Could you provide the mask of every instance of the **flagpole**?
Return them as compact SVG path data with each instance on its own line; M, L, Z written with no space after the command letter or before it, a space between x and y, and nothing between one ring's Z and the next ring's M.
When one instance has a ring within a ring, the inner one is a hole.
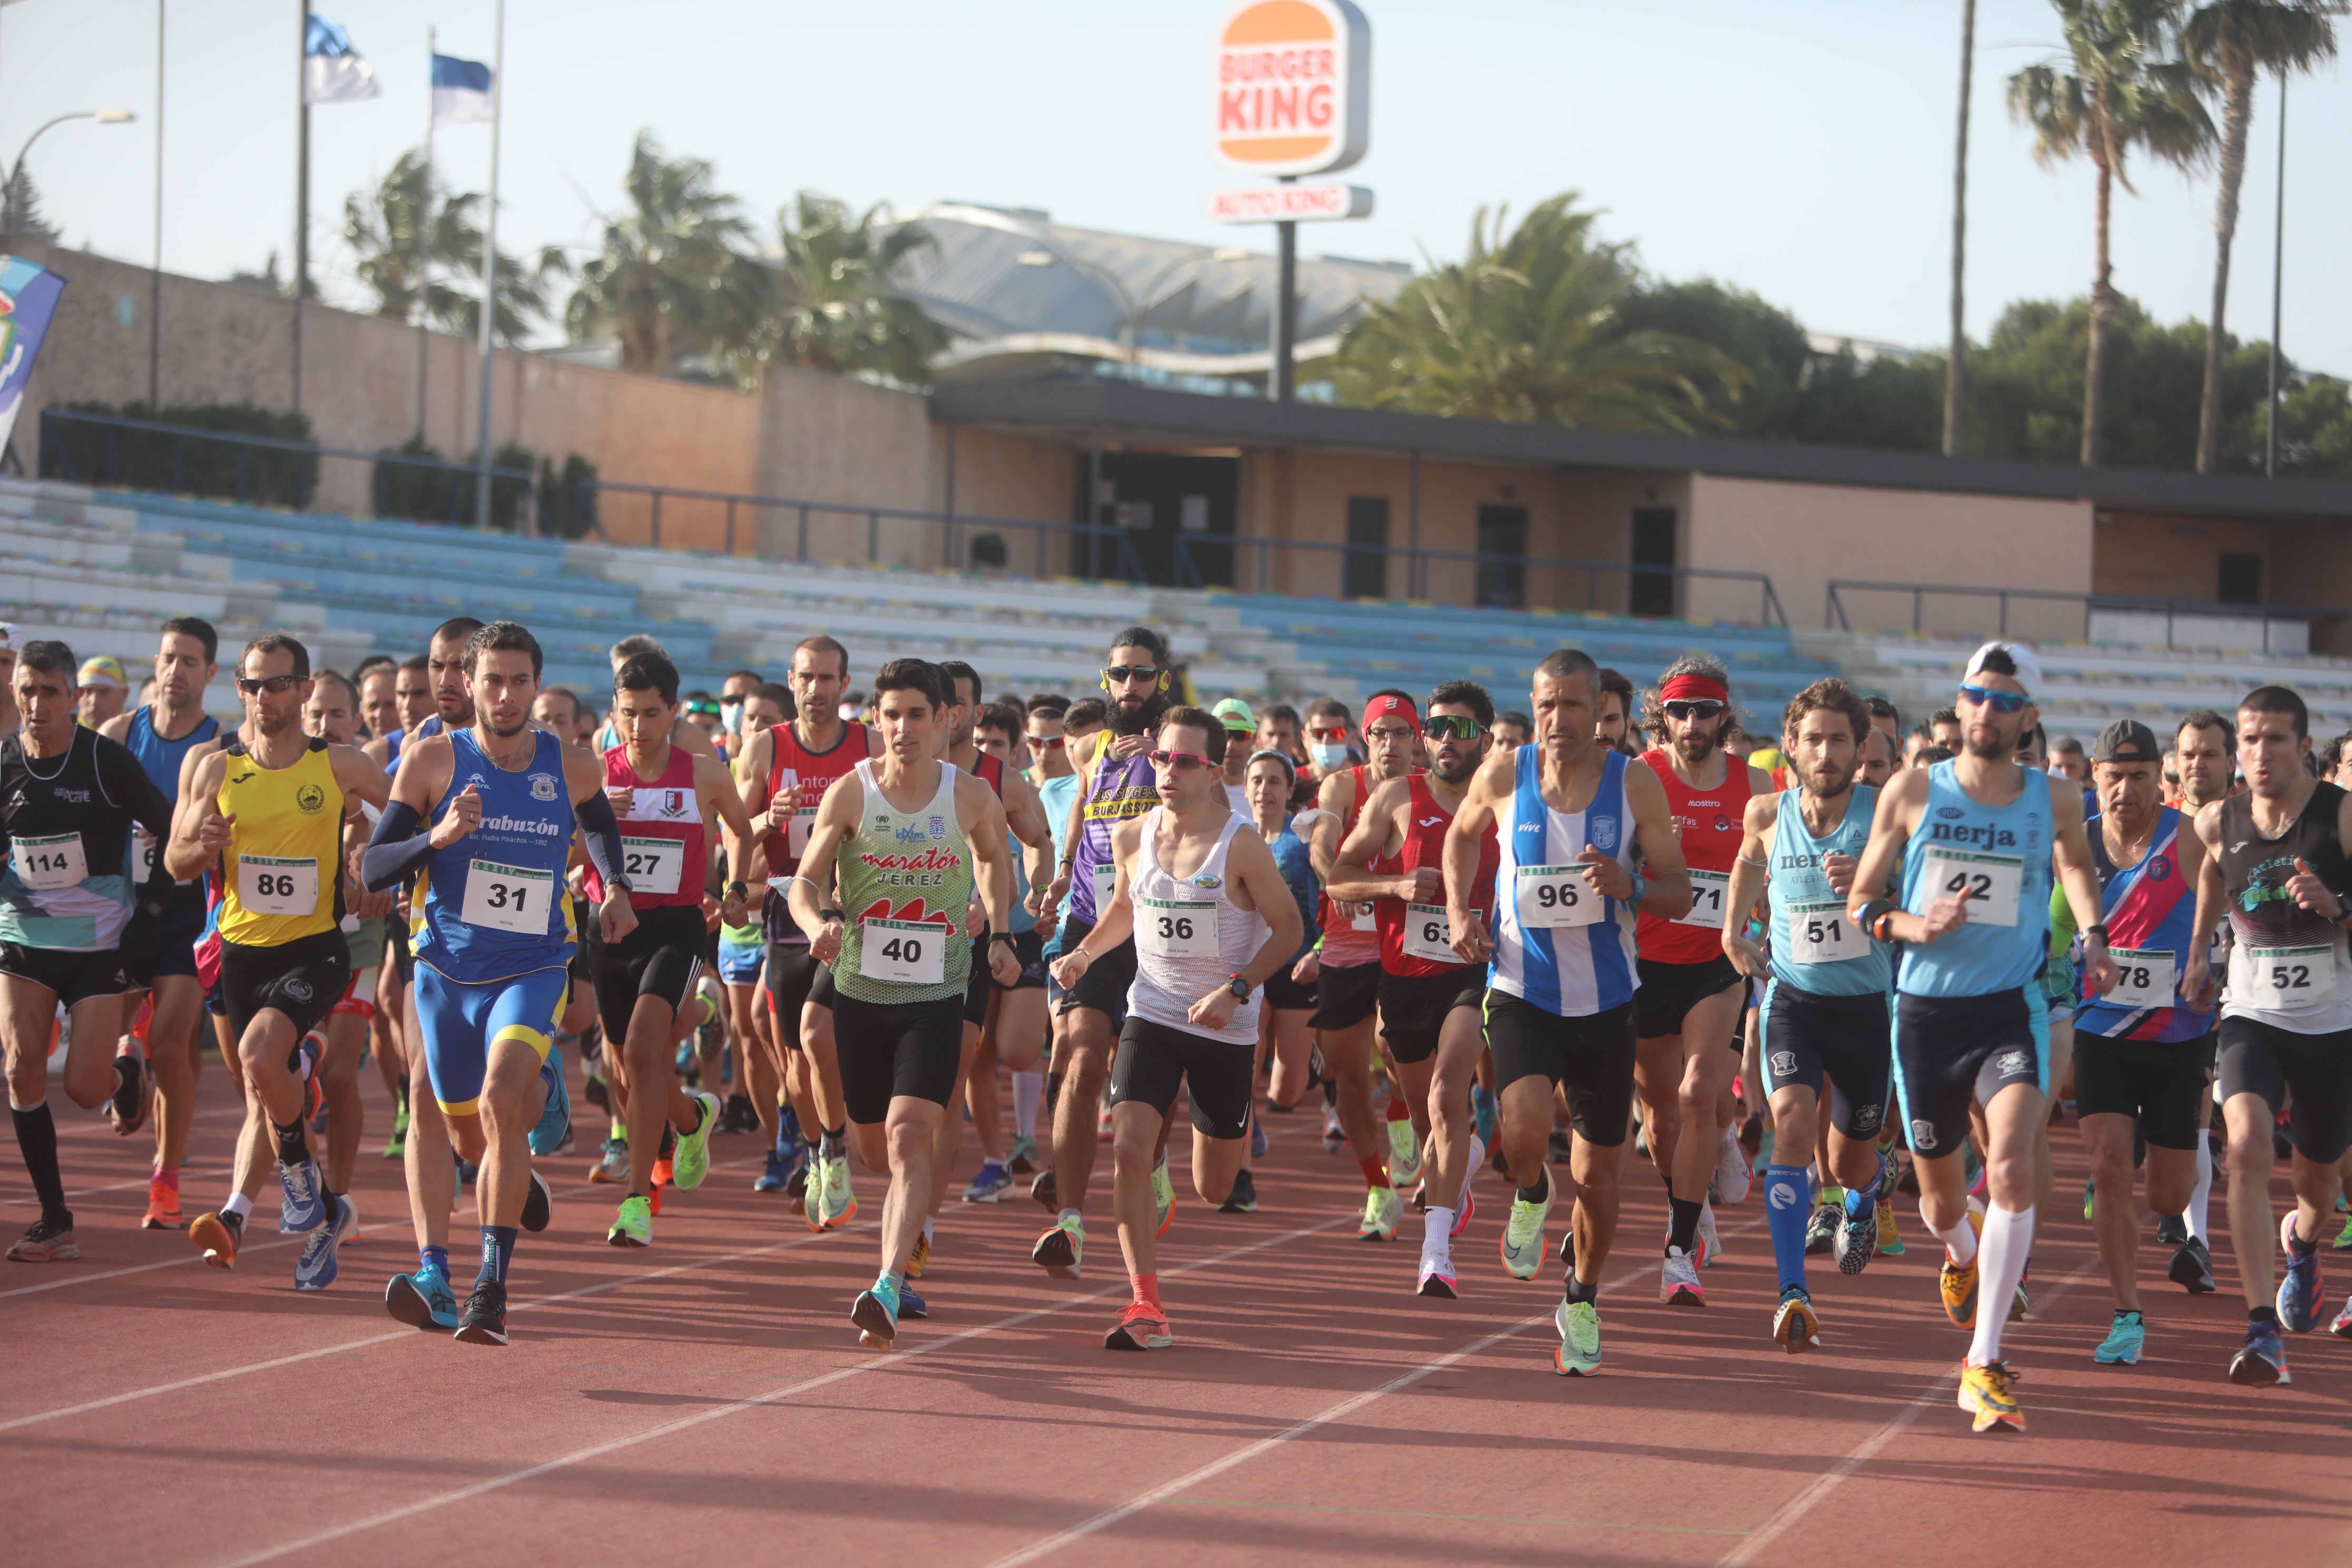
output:
M432 208L433 152L435 124L432 59L437 56L437 27L428 27L428 112L422 184L418 265L416 284L417 333L416 440L421 447L425 438L428 355L429 279L433 245Z
M155 181L152 222L153 265L151 279L149 418L160 418L160 338L163 192L165 54L165 0L157 0L157 55Z
M477 509L477 527L486 531L490 527L493 351L495 322L496 245L500 146L503 126L503 28L505 0L498 0L493 62L491 159L488 215L485 221L478 347L479 365Z
M299 113L298 191L293 289L291 407L298 416L302 406L303 307L307 286L310 141L310 109L307 89L308 0L298 0L298 91Z

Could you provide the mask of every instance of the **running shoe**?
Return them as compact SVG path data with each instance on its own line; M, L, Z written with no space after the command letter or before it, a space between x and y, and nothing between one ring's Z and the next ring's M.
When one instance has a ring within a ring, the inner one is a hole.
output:
M1753 1179L1747 1152L1733 1131L1727 1129L1718 1141L1715 1183L1717 1193L1723 1203L1735 1206L1744 1202Z
M1887 1256L1901 1256L1906 1250L1898 1228L1894 1205L1882 1194L1875 1207L1876 1252Z
M811 1230L820 1232L844 1226L857 1214L857 1204L851 1188L848 1160L845 1154L817 1161L810 1180L811 1198L804 1210Z
M2158 1217L2156 1230L2157 1239L2159 1244L2177 1247L2185 1244L2189 1237L2183 1216L2177 1215L2167 1215Z
M793 1170L793 1163L780 1151L772 1147L767 1152L763 1171L752 1184L752 1190L759 1192L782 1192L787 1187Z
M338 1247L356 1223L356 1211L346 1197L337 1196L331 1199L333 1213L331 1221L311 1231L297 1260L294 1275L295 1289L299 1291L323 1291L339 1275Z
M1402 1198L1393 1186L1368 1189L1358 1233L1359 1240L1381 1241L1392 1239L1403 1211ZM1540 1253L1540 1239L1537 1250Z
M1167 1159L1164 1152L1151 1172L1150 1184L1156 1209L1157 1228L1154 1237L1164 1236L1172 1223L1174 1190Z
M2086 1178L2084 1194L2083 1208L2084 1218L2087 1221L2093 1220L2095 1216L2095 1184L2094 1179Z
M2217 1288L2211 1270L2210 1253L2201 1238L2191 1237L2175 1250L2168 1268L2168 1278L2185 1288L2192 1295L2212 1293Z
M650 1246L652 1211L649 1199L642 1194L626 1196L618 1206L615 1219L608 1231L607 1241L611 1246L642 1247Z
M411 1274L394 1276L387 1284L383 1297L388 1313L396 1321L421 1331L457 1329L460 1316L446 1270L427 1265Z
M243 1228L243 1220L237 1216L208 1212L197 1216L188 1228L189 1239L201 1249L207 1264L222 1269L234 1270Z
M2011 1385L2014 1376L2002 1362L1995 1361L1980 1366L1964 1365L1958 1391L1958 1407L1973 1413L1972 1431L1980 1433L2000 1427L2022 1433L2026 1421Z
M1250 1154L1253 1159L1262 1159L1267 1156L1270 1147L1270 1139L1262 1120L1254 1108L1250 1119Z
M1801 1288L1792 1287L1783 1292L1774 1315L1771 1327L1772 1338L1790 1354L1802 1354L1820 1349L1820 1321L1808 1295Z
M1806 1256L1818 1256L1829 1253L1833 1247L1843 1212L1842 1201L1831 1198L1825 1192L1823 1198L1816 1206L1809 1222L1805 1241Z
M1219 1206L1220 1213L1244 1214L1255 1212L1259 1205L1251 1171L1245 1168L1236 1173L1233 1185L1226 1198Z
M27 1228L6 1254L6 1260L26 1262L65 1261L78 1258L80 1255L69 1215L56 1222L45 1216Z
M1163 1310L1144 1302L1133 1301L1126 1308L1105 1338L1105 1349L1138 1352L1166 1348L1172 1344L1172 1332Z
M1107 1102L1098 1109L1097 1122L1097 1142L1109 1142L1113 1137L1113 1131L1110 1109Z
M139 1131L147 1121L152 1094L153 1078L152 1067L134 1038L127 1036L118 1042L117 1062L129 1058L135 1065L130 1082L119 1084L108 1105L108 1116L118 1136L128 1136Z
M404 1156L405 1139L410 1124L410 1111L405 1100L396 1103L394 1121L391 1134L383 1152L383 1158L389 1160L400 1159Z
M520 1216L520 1228L534 1233L544 1232L551 1219L552 1194L551 1186L540 1173L534 1169L528 1171L528 1186Z
M1055 1279L1080 1279L1085 1235L1082 1216L1072 1215L1061 1218L1043 1234L1033 1249L1033 1259Z
M1034 1139L1025 1136L1016 1136L1010 1152L1006 1168L1014 1175L1028 1175L1036 1173L1035 1149Z
M1340 1124L1336 1106L1326 1104L1323 1142L1328 1153L1336 1154L1347 1147L1349 1140Z
M592 1072L585 1075L583 1085L583 1097L599 1110L608 1115L612 1112L611 1094L604 1075Z
M1699 1280L1696 1256L1669 1246L1662 1261L1659 1300L1662 1305L1703 1307L1706 1303L1704 1289Z
M1419 1178L1422 1162L1420 1141L1414 1131L1412 1122L1407 1120L1386 1122L1387 1137L1391 1152L1389 1165L1392 1182L1398 1185L1409 1184Z
M571 1121L569 1091L559 1059L553 1063L555 1070L541 1076L552 1083L542 1113L527 1136L528 1147L534 1155L545 1156L556 1153L570 1131Z
M721 1103L715 1095L703 1090L693 1097L702 1112L693 1131L678 1133L671 1158L671 1183L682 1191L692 1191L701 1184L709 1171L709 1142L718 1121Z
M1712 1199L1703 1202L1696 1232L1696 1260L1700 1268L1711 1267L1719 1254L1721 1243Z
M1596 1304L1589 1301L1570 1302L1563 1300L1556 1314L1556 1326L1563 1340L1555 1360L1556 1370L1564 1376L1596 1376L1601 1369L1601 1354L1599 1316Z
M1457 1299L1459 1294L1457 1279L1445 1237L1432 1237L1424 1242L1418 1271L1416 1292L1419 1296L1441 1299Z
M1013 1187L1013 1177L1006 1166L992 1158L984 1162L979 1172L961 1194L961 1201L967 1203L995 1204Z
M2345 1306L2329 1326L2329 1333L2340 1338L2352 1339L2352 1297L2347 1297Z
M1037 1173L1028 1187L1029 1195L1050 1212L1058 1212L1058 1190L1053 1168L1049 1166Z
M1544 1257L1544 1226L1557 1194L1557 1185L1547 1177L1545 1200L1540 1204L1530 1203L1516 1195L1499 1244L1502 1261L1513 1278L1524 1280L1534 1277Z
M853 1304L851 1319L859 1331L859 1342L869 1348L887 1350L892 1346L898 1321L899 1289L886 1273L877 1279L873 1286L857 1296Z
M1949 1320L1956 1327L1972 1329L1976 1310L1979 1282L1978 1260L1974 1258L1965 1267L1953 1263L1948 1251L1939 1272L1939 1293Z
M2243 1345L2231 1361L2228 1376L2232 1384L2263 1386L2292 1384L2279 1326L2264 1319L2248 1322Z
M1841 1206L1832 1250L1837 1268L1843 1275L1858 1275L1865 1269L1876 1252L1878 1226L1874 1215L1867 1217L1856 1216Z
M180 1205L180 1195L177 1186L161 1180L151 1179L148 1203L141 1228L152 1230L162 1229L179 1230L185 1226Z
M306 1158L296 1165L278 1163L278 1170L281 1184L281 1210L278 1227L281 1234L303 1234L324 1224L328 1216L322 1180L315 1160Z
M925 1270L931 1249L930 1237L919 1234L910 1254L905 1272L907 1279L920 1278Z
M811 1170L807 1159L798 1159L792 1165L784 1184L790 1211L805 1214L805 1199Z
M2145 1342L2144 1317L2140 1311L2119 1310L2115 1312L2108 1333L2094 1352L2095 1362L2103 1364L2136 1365L2140 1361Z
M628 1147L625 1141L608 1137L602 1144L600 1159L590 1167L587 1173L587 1180L593 1184L625 1184L629 1178Z
M509 1342L506 1322L507 1294L504 1284L494 1280L478 1280L462 1311L454 1337L460 1342L503 1346Z
M721 1107L718 1129L720 1133L734 1135L758 1131L760 1126L758 1113L747 1093L730 1093Z
M2352 1216L2347 1216L2345 1226L2333 1241L2332 1245L2335 1249L2342 1250L2352 1249Z
M926 1300L916 1292L909 1284L901 1283L898 1291L898 1317L900 1321L924 1321L928 1319L928 1304Z
M2294 1229L2296 1211L2291 1208L2282 1220L2281 1245L2285 1253L2285 1263L2274 1306L2284 1326L2296 1333L2308 1332L2319 1324L2324 1302L2324 1288L2315 1245L2298 1255Z

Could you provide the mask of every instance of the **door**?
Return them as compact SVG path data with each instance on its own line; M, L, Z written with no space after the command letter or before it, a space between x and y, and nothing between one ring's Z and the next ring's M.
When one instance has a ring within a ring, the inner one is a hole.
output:
M1388 595L1389 500L1385 497L1349 497L1347 503L1346 527L1349 550L1343 557L1341 595L1351 598L1385 599Z
M1636 565L1672 567L1676 565L1677 511L1672 507L1644 507L1633 510L1631 562ZM1676 578L1664 574L1633 574L1629 590L1629 610L1633 616L1670 617L1675 613Z
M1237 512L1238 462L1236 458L1123 451L1102 455L1103 492L1093 521L1119 528L1142 568L1143 580L1156 586L1232 587L1234 580L1234 546L1223 541L1233 537ZM1082 575L1116 579L1121 574L1116 541L1108 535L1080 541L1072 557ZM1083 506L1087 457L1080 453L1078 488Z
M1523 560L1527 552L1527 508L1514 505L1481 504L1476 512L1476 551L1481 557L1501 556L1512 558L1506 561L1482 559L1477 563L1475 584L1476 604L1483 607L1522 608L1526 605Z

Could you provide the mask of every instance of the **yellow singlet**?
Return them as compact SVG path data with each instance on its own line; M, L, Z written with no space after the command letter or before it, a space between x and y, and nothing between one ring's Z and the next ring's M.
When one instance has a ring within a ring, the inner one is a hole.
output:
M334 777L324 738L311 738L306 750L290 766L274 770L261 767L236 740L225 748L227 764L217 796L217 812L235 817L233 844L223 853L226 893L217 925L222 940L243 946L277 946L337 928L344 910L340 882L343 795Z

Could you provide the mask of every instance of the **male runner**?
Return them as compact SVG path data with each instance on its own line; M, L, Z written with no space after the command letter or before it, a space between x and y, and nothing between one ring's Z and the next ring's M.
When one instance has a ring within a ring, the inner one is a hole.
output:
M1039 901L1038 919L1049 921L1067 900L1061 934L1063 952L1072 951L1090 931L1117 879L1109 842L1118 824L1147 815L1159 802L1154 769L1146 755L1159 729L1173 678L1165 642L1150 628L1136 626L1115 635L1101 679L1108 699L1108 728L1092 754L1079 764L1079 785L1067 817L1055 876ZM1033 1247L1033 1260L1058 1277L1076 1277L1082 1266L1085 1198L1097 1152L1097 1106L1108 1073L1116 1032L1123 1022L1135 962L1132 941L1097 949L1084 978L1068 989L1058 1007L1067 1025L1057 1036L1048 1092L1055 1159L1032 1187L1033 1196L1050 1192L1057 1207L1056 1220Z
M2199 884L2195 932L2210 932L2225 908L2233 936L2219 1031L2219 1071L2227 1131L2231 1238L2249 1312L2244 1343L2230 1365L2232 1383L2261 1385L2290 1382L2280 1328L2305 1333L2320 1323L2325 1298L2316 1246L2341 1188L2336 1166L2352 1142L2352 965L2344 928L2352 920L2346 845L2352 842L2352 793L2310 776L2303 763L2310 749L2307 708L2293 689L2265 685L2249 693L2237 709L2237 762L2249 790L2201 807L2194 820L2208 858ZM2295 1201L2277 1232L2287 1254L2284 1278L2270 1295L2276 1268L2269 1193L2277 1114L2290 1095L2294 1106L2291 1177ZM2195 941L2185 966L2189 995L2206 1001L2213 982L2204 942ZM2331 1328L2352 1335L2352 1306Z
M354 676L360 691L362 719L370 740L382 737L402 728L401 709L398 694L400 665L387 657L382 663L364 667Z
M792 721L753 736L737 765L740 791L769 867L761 921L767 937L766 989L778 1039L786 1048L784 1069L788 1095L797 1109L796 1123L817 1133L814 1161L807 1171L804 1215L812 1230L839 1228L857 1212L847 1161L846 1121L829 1006L807 1006L821 967L791 913L787 894L814 828L817 805L831 784L881 750L880 737L867 725L840 717L841 697L850 676L846 647L827 635L813 634L795 646L788 676L796 711ZM771 1157L788 1166L797 1151L783 1148L784 1126L779 1118L778 1146Z
M78 672L78 721L85 727L101 731L122 713L131 694L120 659L101 654L84 660Z
M1080 984L1096 955L1132 940L1138 958L1112 1078L1115 1211L1133 1297L1105 1338L1106 1349L1139 1351L1167 1347L1173 1338L1158 1288L1155 1239L1162 1227L1153 1181L1166 1124L1180 1085L1188 1090L1193 1126L1193 1184L1202 1200L1216 1207L1229 1197L1246 1152L1258 1037L1259 986L1291 962L1303 932L1298 910L1263 839L1225 798L1224 753L1244 744L1215 715L1181 705L1165 712L1150 759L1162 804L1142 818L1118 824L1110 847L1117 883L1095 926L1055 966L1066 988Z
M10 683L23 729L0 742L0 839L6 841L7 865L0 879L0 1044L5 1044L13 1127L42 1213L6 1253L12 1261L63 1261L80 1256L58 1166L55 1124L47 1104L47 1064L58 1008L66 1008L72 1031L63 1077L68 1098L86 1110L110 1103L118 1132L135 1132L145 1114L146 1068L137 1054L116 1054L130 966L148 969L142 949L156 940L156 901L131 879L132 824L158 841L171 831L171 805L128 749L77 723L74 654L62 641L35 640L21 647Z
M194 1116L204 986L196 975L195 946L207 923L205 890L200 879L154 888L160 908L149 971L130 977L152 1001L145 1052L155 1084L156 1153L142 1229L180 1229L184 1225L179 1200L180 1169ZM154 664L154 696L150 703L108 722L99 732L128 747L166 800L177 800L182 763L190 750L214 739L219 723L202 709L205 692L216 673L217 634L209 623L190 616L164 622ZM160 878L161 840L141 829L136 834L131 871L135 888L144 888ZM137 992L125 998L125 1022L137 1012Z
M1493 746L1499 751L1509 751L1528 743L1533 735L1533 721L1529 717L1516 710L1497 714L1493 733Z
M630 1177L607 1238L614 1247L650 1245L654 1166L662 1154L665 1122L676 1136L670 1179L681 1192L698 1188L708 1170L709 1142L720 1107L717 1096L702 1090L689 1097L678 1084L672 1062L677 1014L697 993L708 929L702 908L703 882L717 822L728 828L731 874L721 900L721 922L746 921L747 881L757 861L749 817L723 763L676 744L679 675L660 652L632 655L614 675L613 721L623 742L603 754L604 785L620 826L635 929L593 953L593 981L604 1038L621 1045L612 1059L621 1073L614 1086L628 1132ZM589 900L604 902L604 874L593 868L587 881Z
M699 695L709 702L711 722L708 727L691 721L682 709L675 718L668 740L691 753L719 758L719 754L711 734L719 728L717 701L706 693ZM649 635L635 634L617 641L609 651L610 663L615 677L631 658L648 654L668 658L666 648ZM608 752L625 742L617 712L609 715L597 733L595 747L599 752Z
M1769 955L1747 939L1744 917L1726 923L1720 946L1743 974L1767 983L1759 1022L1759 1057L1780 1158L1764 1172L1764 1204L1781 1288L1771 1335L1791 1355L1820 1349L1819 1322L1805 1278L1807 1218L1812 1201L1808 1166L1816 1145L1828 1078L1829 1171L1846 1190L1833 1245L1840 1272L1859 1274L1875 1252L1874 1208L1881 1173L1879 1138L1891 1086L1890 953L1846 920L1843 900L1870 832L1878 791L1855 785L1859 746L1876 732L1862 702L1841 679L1815 681L1789 701L1780 742L1797 785L1781 793L1754 795L1745 809L1742 841L1725 897L1726 909L1744 913L1754 907L1760 889L1769 896Z
M826 788L801 870L790 881L791 913L809 938L812 956L831 968L835 994L831 1004L844 1098L863 1160L891 1172L881 1229L881 1268L873 1286L856 1299L851 1314L865 1344L886 1349L895 1338L906 1275L933 1186L931 1164L962 1055L963 1009L973 954L964 927L975 889L994 933L986 944L989 969L1005 985L1018 978L1009 925L1013 880L1003 808L989 786L939 760L947 697L936 666L904 658L883 666L873 680L885 752ZM829 868L841 904L824 904L825 884L809 875Z
M2193 922L2204 848L2179 811L2160 805L2160 745L2147 726L2123 719L2101 731L2090 757L2101 809L2088 836L2118 982L2105 997L2078 1001L2073 1018L2074 1098L2097 1200L2091 1219L2116 1304L2111 1328L2094 1357L2102 1363L2137 1364L2146 1329L2136 1277L2142 1213L2134 1194L2136 1138L2146 1142L2147 1205L2158 1214L2179 1214L2194 1186L2199 1134L2204 1126L2212 1047L2210 1011L2185 1003L2179 987L2189 949L2205 945ZM2176 1281L2211 1289L2209 1268L2193 1255L2174 1264ZM2053 900L2053 932L2072 927L2064 904Z
M1726 1088L1738 1058L1730 1047L1745 1005L1746 985L1722 945L1727 917L1745 919L1726 900L1748 799L1773 791L1769 775L1726 750L1725 738L1734 721L1727 672L1713 656L1692 653L1669 664L1643 713L1644 728L1663 742L1641 758L1664 787L1695 891L1688 913L1672 919L1643 915L1636 936L1642 984L1634 1010L1646 1145L1669 1187L1670 1219L1658 1296L1664 1305L1704 1306L1697 1266L1715 1250L1711 1234L1704 1254L1698 1247L1711 1194L1730 1205L1744 1201L1751 1174L1734 1120L1723 1114Z
M1631 680L1615 669L1604 668L1600 670L1600 695L1596 719L1596 736L1603 745L1633 756L1641 755L1641 731L1631 722L1636 696Z
M784 1053L776 1037L760 984L765 956L765 935L754 911L742 924L720 926L715 965L728 1005L727 1022L736 1064L733 1091L722 1109L719 1131L769 1134L780 1130L770 1123L783 1110ZM730 754L739 759L754 736L788 721L795 708L787 687L769 681L746 693L738 703ZM766 1170L753 1182L754 1191L782 1191L788 1173L772 1169L784 1154L772 1143ZM740 795L745 782L739 768L735 779Z
M1507 1272L1529 1279L1543 1260L1545 1223L1557 1191L1546 1160L1555 1088L1566 1088L1572 1126L1570 1169L1577 1189L1555 1366L1564 1375L1597 1375L1601 1360L1597 1290L1619 1218L1620 1174L1634 1087L1635 914L1675 918L1689 909L1691 886L1659 776L1597 740L1595 721L1601 671L1581 650L1559 648L1535 668L1529 704L1537 732L1531 744L1487 760L1474 776L1444 845L1449 928L1455 952L1468 963L1492 959L1485 1016L1499 1105L1498 1136L1507 1172L1518 1188L1500 1245ZM1498 839L1499 865L1490 884L1477 883L1488 832ZM1493 939L1475 910L1483 902L1496 911Z
M246 1132L239 1137L232 1194L219 1211L200 1215L189 1227L190 1238L216 1267L232 1268L260 1178L258 1157L274 1144L283 1196L278 1228L287 1234L317 1233L304 1245L294 1269L297 1289L322 1290L338 1273L336 1250L354 1219L349 1200L326 1187L307 1143L303 1082L317 1064L298 1048L352 984L349 949L342 931L346 829L357 833L365 804L381 807L387 795L385 776L359 752L303 733L300 715L312 689L308 649L293 637L270 633L251 641L239 658L237 685L247 710L244 733L195 762L177 805L163 868L175 879L192 879L217 866L224 895L218 920L220 985L247 1097Z
M1067 837L1081 780L1076 763L1104 727L1105 705L1099 699L1085 699L1066 707L1034 708L1027 721L1031 752L1038 760L1031 773L1055 838L1055 865L1058 868L1072 851ZM1040 1175L1035 1136L1035 1119L1044 1100L1048 1070L1056 1055L1067 1056L1056 1044L1071 1023L1057 1008L1066 993L1052 974L1051 963L1062 952L1060 923L1044 910L1049 885L1033 886L1026 902L1043 937L1039 956L1047 963L1047 1054L1029 1072L1013 1074L1015 1137L1007 1163L1008 1174ZM1031 1194L1043 1201L1055 1194L1032 1185ZM1048 1159L1052 1138L1051 1110L1046 1110Z
M2177 809L2192 824L2200 810L2241 789L2235 768L2235 721L2210 710L2195 710L2184 717L2176 730L2172 767L2177 778ZM2177 1247L2169 1276L2180 1280L2188 1272L2179 1252L2191 1251L2210 1279L2210 1206L2217 1140L2221 1135L2220 1118L2216 1113L2200 1116L2196 1179L2188 1206L2182 1214L2161 1215L2157 1228L2159 1242ZM2221 926L2206 933L2215 942L2221 941Z
M1378 784L1340 849L1327 889L1338 901L1375 901L1381 947L1379 1011L1386 1052L1401 1080L1394 1088L1412 1106L1415 1142L1433 1136L1433 1171L1417 1280L1419 1294L1451 1298L1458 1294L1449 1240L1469 1219L1468 1180L1486 1157L1470 1121L1470 1087L1485 1044L1481 1029L1487 981L1483 967L1465 963L1453 946L1445 918L1443 846L1464 792L1486 757L1494 709L1486 689L1471 681L1443 682L1431 692L1422 731L1432 758L1429 771ZM1402 1209L1392 1188L1369 1194L1359 1237L1385 1240L1392 1235ZM1478 872L1479 886L1491 885L1499 853L1490 831ZM1482 922L1491 913L1482 896L1475 907Z
M2017 765L2018 737L2039 721L2031 695L2042 679L2037 658L2024 645L1990 642L1969 658L1958 698L1966 721L1966 750L1954 759L1897 774L1882 792L1847 906L1853 925L1879 940L1906 942L1897 973L1895 1068L1926 1225L1948 1248L1938 1284L1948 1317L1974 1332L1957 1394L1976 1431L2025 1426L2000 1351L2001 1330L2030 1253L2035 1215L2036 1138L2046 1124L2049 1060L2043 988L2053 868L2084 934L2085 995L2105 996L2116 983L2076 785ZM1966 1199L1965 1160L1972 1100L1984 1110L1987 1195L1980 1252ZM1900 902L1884 894L1900 864Z
M984 1162L962 1196L964 1201L994 1203L1012 1188L1013 1175L1004 1152L996 1072L1000 1061L1013 1075L1017 1098L1024 1077L1033 1094L1039 1086L1034 1072L1048 1033L1048 1015L1043 938L1030 907L1029 892L1040 879L1049 881L1054 860L1053 820L1044 796L1024 772L1019 776L1032 790L1036 826L1045 831L1045 843L1031 847L1034 868L1017 879L1013 927L1015 956L1021 966L1020 980L1009 990L992 984L980 1042L966 1072L966 1099ZM1004 768L1019 772L1013 762L1025 721L1020 710L1007 704L985 709L974 722L975 745ZM1059 714L1039 714L1045 727L1059 730ZM1061 747L1047 748L1069 773ZM1005 798L1011 826L1012 801ZM1034 1119L1034 1100L1027 1109Z
M422 874L416 934L416 1005L430 1088L460 1155L480 1166L476 1186L482 1256L476 1283L454 1329L459 1342L505 1345L506 1287L518 1227L544 1228L548 1189L530 1166L534 1137L550 1152L569 1110L560 1059L549 1060L554 1030L563 1009L573 931L563 876L576 830L585 829L587 853L607 879L600 918L610 940L623 941L634 924L625 877L615 874L625 856L596 762L529 720L543 660L539 643L523 626L500 620L472 635L461 658L475 721L409 745L362 866L367 887L385 890ZM424 1330L441 1325L436 1286L446 1291L446 1247L423 1246L418 1276L397 1275L388 1283L385 1305L394 1318Z

